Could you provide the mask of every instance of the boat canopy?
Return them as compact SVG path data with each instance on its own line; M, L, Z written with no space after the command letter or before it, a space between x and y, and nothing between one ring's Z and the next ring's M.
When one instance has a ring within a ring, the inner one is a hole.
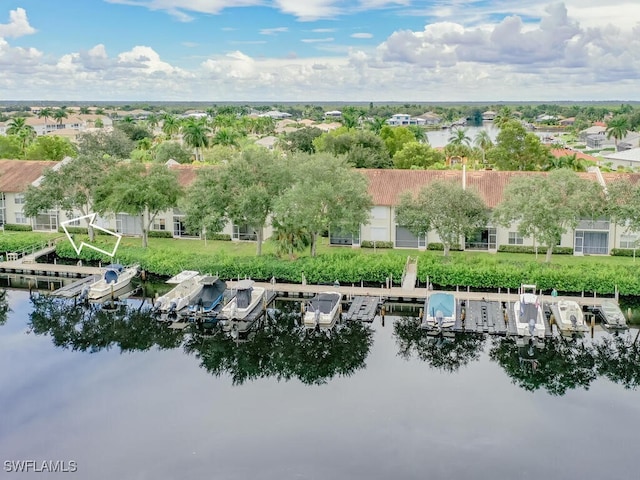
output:
M337 303L340 299L340 294L336 293L320 293L310 301L310 310L316 312L314 311L319 311L320 313L327 314L331 312Z
M105 267L105 271L103 277L106 283L116 283L118 279L119 275L125 268L120 264L111 264Z
M428 315L435 318L437 313L441 313L443 317L449 317L453 316L455 308L455 300L454 295L446 293L435 293L429 296L428 305Z

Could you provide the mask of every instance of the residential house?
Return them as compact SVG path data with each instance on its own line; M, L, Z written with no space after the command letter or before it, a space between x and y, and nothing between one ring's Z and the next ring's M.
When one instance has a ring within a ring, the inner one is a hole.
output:
M605 135L606 130L605 126L595 125L581 131L580 130L579 137L580 141L586 143L589 136L598 135Z
M603 154L601 160L603 164L610 163L613 168L623 167L630 168L636 168L640 167L640 148L632 148L627 150L607 153Z
M71 136L96 127L95 124L98 119L102 122L103 128L110 128L114 125L112 119L107 116L89 114L85 115L78 115L72 114L65 118L61 119L60 123L51 117L47 117L46 122L44 118L32 117L25 117L25 123L33 128L37 135L56 134ZM0 135L6 135L11 121L0 122Z
M373 201L369 223L361 226L355 234L336 231L329 232L331 245L344 245L359 246L363 240L391 242L396 248L410 248L425 249L429 243L441 242L435 231L416 235L395 222L395 210L401 194L407 191L416 192L434 180L448 180L477 191L488 207L493 208L501 202L506 187L512 179L524 176L547 175L544 172L501 171L429 170L362 169L362 173L368 180L368 189ZM30 224L35 230L54 231L67 218L64 213L54 210L44 212L35 218L26 218L22 212L24 201L23 193L29 184L36 184L46 168L56 168L57 162L0 160L0 219L2 223ZM606 219L584 219L574 231L563 234L558 245L573 248L576 254L608 254L612 248L631 248L640 237L637 232L628 232L624 226L612 224ZM534 246L534 239L520 236L515 226L505 227L489 223L471 238L461 239L463 249L495 252L500 245L517 245ZM189 232L185 225L183 213L177 206L156 216L152 229L160 231L170 231L174 237L198 236L198 233ZM100 219L100 225L127 235L139 235L141 231L139 217L120 213ZM640 181L640 174L603 173L596 169L578 175L605 186L621 178L628 178L635 182ZM256 232L250 226L227 224L223 231L236 240L255 240ZM196 178L198 166L190 165L170 165L178 174L180 184L187 188ZM263 234L266 239L272 235L272 228L268 225Z

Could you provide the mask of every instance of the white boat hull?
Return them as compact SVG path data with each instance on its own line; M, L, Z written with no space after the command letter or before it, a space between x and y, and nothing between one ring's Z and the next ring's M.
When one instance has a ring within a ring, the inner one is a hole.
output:
M545 337L546 329L544 318L544 314L541 303L536 295L531 293L524 293L520 295L519 300L514 303L514 317L517 335L524 337L536 337L541 339Z
M126 268L118 274L117 280L112 282L105 280L104 277L92 284L89 288L87 298L94 300L101 299L108 296L113 295L118 291L123 289L128 286L131 281L138 273L138 267L136 266Z

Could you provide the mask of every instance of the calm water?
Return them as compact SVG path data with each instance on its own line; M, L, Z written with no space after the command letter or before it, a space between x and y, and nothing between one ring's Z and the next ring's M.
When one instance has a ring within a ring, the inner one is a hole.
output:
M485 130L489 133L490 138L495 142L500 129L492 123L486 123L481 126L477 126L461 127L466 130L466 136L470 139L472 147L474 144L474 140L480 131ZM449 142L449 140L454 133L449 129L439 130L427 131L427 136L429 143L432 147L445 147ZM535 131L534 133L541 138L550 137L559 137L559 132Z
M632 346L637 330L617 337L598 331L594 340L555 340L539 347L519 346L511 339L474 336L447 339L426 337L409 317L387 315L384 327L378 319L372 326L342 326L332 335L305 335L295 327L295 315L279 315L245 342L171 330L150 320L138 304L114 312L77 308L42 297L34 303L24 291L9 291L9 316L0 329L0 455L3 460L76 461L79 469L76 478L91 479L471 479L638 479L636 454L640 411L640 352ZM297 303L281 302L278 308L298 312Z

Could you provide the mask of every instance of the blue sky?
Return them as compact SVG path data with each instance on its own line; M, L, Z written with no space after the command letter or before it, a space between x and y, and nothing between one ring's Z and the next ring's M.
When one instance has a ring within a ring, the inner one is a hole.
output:
M226 101L399 101L640 100L640 2L633 0L568 0L546 3L535 0L83 0L1 0L0 5L0 100L150 101L155 100Z

